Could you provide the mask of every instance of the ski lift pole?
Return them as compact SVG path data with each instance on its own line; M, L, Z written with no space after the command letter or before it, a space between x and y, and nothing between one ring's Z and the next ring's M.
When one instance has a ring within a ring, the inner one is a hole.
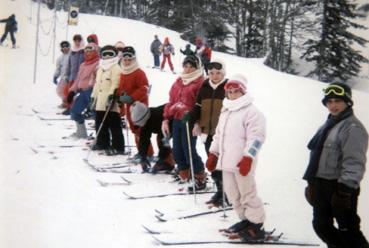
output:
M195 181L194 170L193 163L192 150L190 134L189 125L189 120L188 122L187 120L186 125L187 140L189 152L190 166L192 178L193 184L194 201L195 205L197 202L196 186Z
M40 17L40 10L41 4L40 0L38 0L37 18L36 38L35 47L35 54L34 67L33 84L37 83L36 82L37 66L38 51L39 35Z

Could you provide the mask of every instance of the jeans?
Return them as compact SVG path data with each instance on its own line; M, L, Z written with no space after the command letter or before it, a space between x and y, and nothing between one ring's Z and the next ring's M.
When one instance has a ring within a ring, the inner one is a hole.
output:
M174 160L176 161L179 170L185 170L190 169L190 160L189 149L188 145L187 138L186 124L182 123L182 121L174 119L173 122L173 150ZM200 172L204 171L204 165L201 159L196 150L196 145L197 137L192 136L192 127L189 128L191 146L192 158L194 173L196 174Z
M77 96L74 101L71 107L71 119L81 124L84 123L84 119L82 115L82 113L88 106L90 102L91 97L90 97L92 92L92 88L83 91L83 90L78 93L77 92Z
M154 65L155 67L159 67L160 65L160 55L154 55Z

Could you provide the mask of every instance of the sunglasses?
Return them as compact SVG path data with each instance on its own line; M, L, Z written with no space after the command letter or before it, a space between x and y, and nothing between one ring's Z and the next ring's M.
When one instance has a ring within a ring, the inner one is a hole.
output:
M329 95L333 93L334 95L341 96L348 95L349 97L349 95L345 90L344 88L338 85L332 85L324 89L323 90L325 96Z
M217 70L221 70L223 66L222 65L221 63L215 62L210 62L212 63L208 64L208 67L207 65L208 70L216 69Z
M62 50L64 48L70 48L70 46L68 45L63 45L61 46Z

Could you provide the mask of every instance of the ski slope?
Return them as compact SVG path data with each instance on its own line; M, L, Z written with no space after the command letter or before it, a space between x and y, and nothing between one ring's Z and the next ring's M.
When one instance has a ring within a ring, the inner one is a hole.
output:
M154 209L162 209L169 211L204 208L204 203L211 195L199 195L195 204L193 196L176 196L163 198L139 200L129 200L124 197L123 190L129 190L136 193L159 192L176 189L177 185L168 183L168 177L163 175L131 174L124 175L134 183L128 186L101 187L96 179L113 182L121 182L119 175L93 172L83 161L88 152L80 147L70 148L56 147L65 144L84 145L83 141L75 142L61 139L74 131L73 121L41 121L31 109L50 114L60 112L58 99L52 79L54 68L51 49L47 54L52 35L44 35L51 27L52 12L42 6L41 17L43 28L40 32L40 50L38 62L36 83L32 84L35 49L36 17L37 5L24 0L1 0L0 17L6 17L15 12L19 25L17 36L19 49L0 48L0 247L13 248L25 247L32 248L60 248L79 247L100 248L136 247L145 248L158 246L140 224L160 225L172 231L186 233L192 232L198 235L218 235L215 231L233 224L237 219L232 211L227 212L228 218L222 220L221 213L192 219L156 224ZM261 59L247 59L215 52L212 56L224 59L228 78L235 73L243 73L249 80L248 88L258 108L265 114L267 121L267 139L260 153L257 174L258 191L265 204L267 216L265 224L267 229L275 228L287 237L322 244L311 227L312 210L303 197L305 182L301 179L308 160L307 143L317 129L326 120L327 111L321 103L323 84L313 80L278 72L264 66ZM178 33L153 25L126 19L81 14L79 25L68 29L69 41L75 33L81 33L85 37L93 32L99 36L100 46L114 43L119 40L135 47L139 63L148 76L152 89L150 95L150 107L166 103L170 86L178 75L150 69L153 62L149 47L155 33L162 41L167 35L177 50L172 62L176 71L180 73L182 58L178 48L185 46L186 42L181 40ZM360 91L353 89L354 109L356 114L369 131L369 86L360 83ZM369 238L369 177L367 172L362 183L359 208L364 234ZM57 44L67 36L62 24L66 17L66 12L58 13L57 34ZM186 247L234 247L230 244L181 246ZM206 157L203 145L199 142L197 147L204 161ZM118 158L105 158L110 162Z

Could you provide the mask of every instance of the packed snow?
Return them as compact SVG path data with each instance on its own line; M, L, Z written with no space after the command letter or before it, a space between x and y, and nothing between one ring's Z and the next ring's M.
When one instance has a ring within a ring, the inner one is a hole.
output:
M227 227L238 220L232 211L227 212L228 218L223 219L221 213L186 220L158 223L154 217L156 209L171 212L205 209L204 203L211 195L199 195L195 202L193 196L173 196L162 198L138 200L129 200L123 195L123 191L140 194L174 191L180 186L169 182L169 176L134 173L123 175L133 183L128 185L101 187L97 179L109 182L122 182L119 174L94 172L83 161L89 151L82 149L84 141L72 141L61 138L74 132L74 123L70 121L41 121L33 110L52 116L61 110L56 107L61 103L56 95L52 77L55 66L51 48L52 33L45 35L52 26L52 12L45 8L41 8L42 29L40 33L40 43L36 81L33 85L37 4L26 1L1 0L0 18L4 18L15 12L18 22L19 30L16 36L19 48L0 47L0 171L0 246L8 248L26 247L30 248L103 247L156 247L158 243L140 226L144 224L180 233L214 237L218 229ZM267 119L267 139L260 153L257 171L257 183L260 196L265 203L267 218L265 224L266 230L275 228L289 238L322 244L311 227L312 210L304 198L305 181L301 179L308 160L307 142L327 117L327 111L321 103L323 83L306 78L281 73L264 66L261 59L247 59L216 52L212 55L226 61L226 72L228 77L236 73L243 73L248 79L248 90ZM166 73L151 69L153 62L149 47L155 33L162 40L168 36L177 51L173 59L176 73L180 73L183 56L178 51L188 43L181 39L179 33L153 25L126 19L80 14L79 25L68 28L68 40L76 33L86 36L93 33L98 35L101 46L114 43L119 40L135 47L139 63L147 75L151 85L150 106L157 106L167 101L169 89L178 75L172 74L167 66ZM369 86L360 83L360 90L353 89L354 109L356 114L369 131ZM362 231L369 238L369 181L367 173L362 181L358 213L362 220ZM57 26L57 44L66 38L65 20L67 13L59 12ZM122 157L107 158L93 153L91 158L104 162L119 162ZM199 140L197 148L205 162L206 158L204 147ZM234 247L230 244L216 245L201 245L201 247ZM70 144L79 145L73 148L61 148L57 146ZM129 143L133 144L132 133ZM56 57L60 52L56 48Z

